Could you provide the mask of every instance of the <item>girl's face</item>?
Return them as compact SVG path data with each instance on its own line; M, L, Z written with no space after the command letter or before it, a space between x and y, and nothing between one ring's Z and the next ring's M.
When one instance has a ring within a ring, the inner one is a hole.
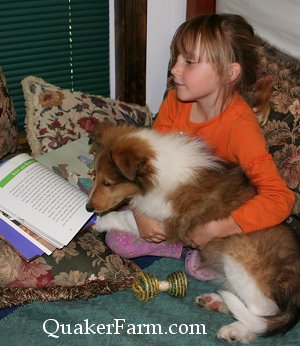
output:
M198 59L192 60L187 59L181 55L178 55L177 60L171 71L172 75L173 75L178 99L182 101L199 102L206 100L211 100L216 101L219 94L220 82L219 76L210 63L206 62L198 62Z

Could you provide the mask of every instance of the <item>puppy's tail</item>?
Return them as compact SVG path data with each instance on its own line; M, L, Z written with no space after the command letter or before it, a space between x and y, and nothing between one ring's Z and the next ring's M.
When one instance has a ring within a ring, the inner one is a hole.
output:
M284 311L271 316L259 316L251 312L244 304L241 300L232 293L228 291L220 291L219 293L230 311L237 320L241 322L252 332L258 335L264 335L264 336L287 332L290 329L296 324L299 318L299 309L295 306L289 307Z

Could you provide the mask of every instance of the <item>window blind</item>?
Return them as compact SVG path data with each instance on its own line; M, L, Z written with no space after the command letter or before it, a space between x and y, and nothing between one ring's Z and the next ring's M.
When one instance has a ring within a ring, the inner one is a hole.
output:
M24 129L25 108L21 82L23 78L29 75L37 76L60 87L108 96L110 92L109 83L109 0L1 0L0 5L0 64L4 72L17 114L20 129Z

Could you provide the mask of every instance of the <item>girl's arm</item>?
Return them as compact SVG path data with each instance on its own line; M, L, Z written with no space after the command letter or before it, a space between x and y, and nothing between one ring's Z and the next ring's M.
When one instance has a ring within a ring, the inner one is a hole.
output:
M231 213L232 217L245 233L255 231L274 226L284 221L290 214L295 202L295 197L292 191L288 187L278 171L274 161L266 148L266 144L265 139L260 129L250 124L244 124L232 131L229 145L232 149L230 159L243 167L250 180L257 190L257 195L252 199Z
M250 168L246 172L257 189L257 195L251 200L236 210L231 214L236 223L240 225L244 232L247 233L276 225L284 221L290 214L295 202L295 197L292 191L288 188L278 172L274 162L270 156L268 156L254 162Z
M142 238L150 242L159 243L168 239L163 228L163 225L158 221L154 219L148 217L144 214L141 213L136 210L133 210L133 212L139 231Z
M233 162L240 164L244 169L250 180L257 190L257 195L252 199L235 210L231 214L228 218L210 222L204 225L197 226L190 232L189 237L192 246L202 248L214 239L221 238L232 235L257 231L274 226L282 222L289 216L295 201L295 197L293 193L286 185L279 173L271 155L267 152L265 140L258 127L255 124L247 123L237 127L230 134L230 139L227 145L228 149L228 159Z
M233 212L227 219L211 222L203 226L198 226L190 233L190 239L200 246L207 244L210 240L242 232L247 233L273 226L282 222L289 216L295 202L295 197L292 191L286 185L279 173L271 155L268 152L266 148L266 141L261 131L253 116L253 121L248 120L239 122L230 129L228 143L223 146L227 148L227 154L222 157L226 160L231 161L242 166L252 182L256 187L258 192L257 196ZM154 125L155 129L161 132L169 132L172 128L172 120L170 115L174 111L174 107L176 96L174 92L170 92L167 98L162 104L158 117ZM147 231L146 237L150 235ZM141 225L141 230L145 227ZM151 238L155 234L150 234ZM158 233L162 233L161 229Z
M231 215L227 218L223 219L209 222L203 225L197 226L187 234L187 238L191 247L202 249L210 242L215 239L222 238L233 235L238 234L242 234L243 232L239 225L235 222Z

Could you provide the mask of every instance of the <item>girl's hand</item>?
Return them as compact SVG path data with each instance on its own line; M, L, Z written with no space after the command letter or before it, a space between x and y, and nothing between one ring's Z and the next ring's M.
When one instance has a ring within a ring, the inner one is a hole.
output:
M239 226L230 215L228 218L209 222L203 225L197 226L193 229L187 234L187 239L190 243L189 245L194 248L203 249L208 243L217 238L221 238L236 234L241 234L242 230Z
M150 218L134 209L133 212L141 237L146 240L150 242L159 243L166 240L167 238L162 223L154 219Z

